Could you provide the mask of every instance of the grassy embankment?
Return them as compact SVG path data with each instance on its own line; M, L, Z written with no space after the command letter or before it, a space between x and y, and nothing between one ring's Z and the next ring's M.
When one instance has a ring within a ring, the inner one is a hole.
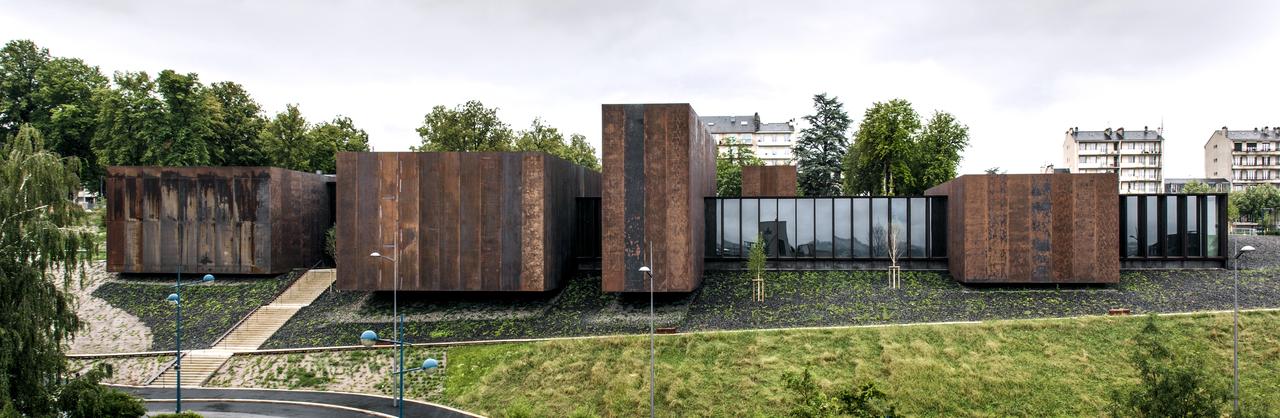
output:
M657 404L662 416L778 416L788 413L790 395L782 384L783 375L810 369L822 386L831 390L874 380L907 416L1104 416L1109 392L1138 382L1128 357L1142 317L1090 317L1079 319L997 321L969 324L684 334L658 337ZM592 339L459 347L448 349L449 369L446 375L414 375L409 382L409 396L427 399L494 416L639 416L647 412L647 337L608 337ZM237 376L218 375L212 383L241 386L295 387L392 393L391 376L375 370L390 366L393 350L366 351L234 357ZM1243 403L1256 412L1280 409L1280 312L1252 312L1242 316L1241 357ZM1164 317L1160 321L1171 347L1195 354L1223 386L1231 383L1231 316L1225 313ZM343 380L346 375L383 376L381 382L361 388ZM411 364L429 355L423 349L410 352Z

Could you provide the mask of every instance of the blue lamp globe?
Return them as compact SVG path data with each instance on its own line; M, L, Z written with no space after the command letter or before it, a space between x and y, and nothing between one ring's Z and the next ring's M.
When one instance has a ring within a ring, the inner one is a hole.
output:
M369 330L363 331L360 336L360 340L361 344L367 347L372 346L378 341L378 336L375 331Z
M211 274L207 274L202 277L202 281L205 282L209 282L214 281L215 277Z
M175 293L171 293L171 294L167 296L166 300L169 302L176 303L179 301L179 296Z
M422 369L427 370L438 368L439 364L437 360L433 358L427 358L422 364Z

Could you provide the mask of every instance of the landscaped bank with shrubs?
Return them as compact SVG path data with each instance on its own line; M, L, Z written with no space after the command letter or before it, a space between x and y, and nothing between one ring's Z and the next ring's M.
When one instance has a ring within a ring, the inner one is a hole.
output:
M841 400L860 400L878 408L889 407L904 416L1104 416L1116 410L1118 402L1143 389L1135 364L1134 353L1151 351L1152 338L1169 351L1169 356L1147 360L1169 375L1191 371L1211 395L1209 404L1227 413L1231 371L1231 317L1230 313L1165 316L1157 320L1159 332L1142 337L1147 317L1100 317L951 324L768 331L715 332L661 336L657 339L657 401L659 416L782 416L809 411L840 411ZM639 416L647 413L648 337L628 336L455 347L447 349L447 373L443 376L412 376L409 395L492 416ZM390 366L394 350L360 351L234 357L226 370L239 370L239 376L215 376L212 382L242 386L330 388L355 389L345 376L370 377L370 373L352 373L342 367L364 369L374 363ZM1280 409L1280 311L1247 312L1241 316L1241 391L1245 408L1255 413ZM441 356L440 348L418 348L408 352L411 361ZM368 387L371 392L389 393L394 389L389 372L379 374L384 381ZM289 376L322 376L315 379L293 379Z

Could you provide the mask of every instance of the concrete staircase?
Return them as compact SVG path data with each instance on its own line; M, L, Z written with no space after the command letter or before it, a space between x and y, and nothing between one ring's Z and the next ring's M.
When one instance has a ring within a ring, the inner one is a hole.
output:
M255 310L208 350L191 350L184 353L182 364L182 377L181 382L183 386L200 386L212 376L235 352L256 350L265 342L302 308L310 304L336 281L336 271L332 269L310 270L298 279L272 302ZM173 387L176 383L176 372L171 365L149 382L148 386L157 387Z

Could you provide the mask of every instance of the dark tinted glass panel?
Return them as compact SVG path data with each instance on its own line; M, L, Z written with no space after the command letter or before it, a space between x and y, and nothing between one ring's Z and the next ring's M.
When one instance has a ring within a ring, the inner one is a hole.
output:
M814 199L796 199L797 206L796 211L797 217L796 228L797 232L796 257L814 257L816 248L814 229Z
M866 258L870 257L870 224L871 220L870 209L870 199L860 198L856 198L852 200L852 244L853 256L859 258Z
M752 245L755 245L757 238L757 232L758 222L754 222L758 217L758 200L754 199L742 199L741 218L742 219L741 238L743 242L741 251L744 257L748 256Z
M718 200L706 200L705 211L706 209L705 224L704 231L706 235L704 241L706 248L706 253L709 256L719 256L718 246L719 236L719 220L720 204Z
M741 255L740 248L740 225L739 221L740 203L739 199L725 199L723 202L723 221L722 223L724 230L721 247L723 256L730 257L737 257Z
M947 217L947 206L945 198L937 197L929 198L930 206L931 236L931 245L930 252L933 257L946 257L946 245L947 231L946 227Z
M778 225L777 224L777 199L761 199L759 203L759 210L760 214L758 224L758 229L766 243L766 253L768 257L776 257L778 249L777 240Z
M1157 256L1162 255L1161 248L1159 244L1159 214L1158 197L1152 196L1145 197L1145 212L1146 217L1145 224L1146 231L1145 238L1146 242L1143 244L1147 247L1147 256Z
M1219 255L1218 210L1216 196L1207 196L1205 199L1205 223L1204 232L1206 236L1206 248L1205 255L1211 257L1221 256Z
M910 201L910 246L909 257L925 257L926 252L928 220L926 214L926 198L912 198Z
M908 199L904 198L895 198L891 200L892 218L891 232L894 241L894 245L891 249L896 252L899 257L905 256L908 252L907 241L908 236L907 219L907 205Z
M1198 206L1198 196L1185 196L1185 217L1187 248L1187 256L1202 256L1201 251L1201 239L1199 227Z
M1178 219L1179 221L1178 211L1177 196L1165 196L1165 214L1166 218L1165 229L1165 256L1182 256L1182 243L1179 236Z
M873 198L871 206L871 213L872 223L870 240L872 249L872 256L878 258L886 258L888 255L888 247L887 234L889 230L889 199L885 198Z
M833 225L832 210L832 199L815 199L815 227L816 257L824 258L828 258L832 257L833 248L832 243L832 229Z
M852 217L851 200L846 198L836 198L833 203L834 208L833 237L834 256L838 258L847 258L852 257L852 248L851 237Z
M1138 196L1129 196L1125 198L1125 233L1124 242L1126 243L1125 250L1125 256L1139 256L1139 247L1138 200Z
M778 199L778 220L776 224L778 232L779 257L795 257L796 220L795 199Z

